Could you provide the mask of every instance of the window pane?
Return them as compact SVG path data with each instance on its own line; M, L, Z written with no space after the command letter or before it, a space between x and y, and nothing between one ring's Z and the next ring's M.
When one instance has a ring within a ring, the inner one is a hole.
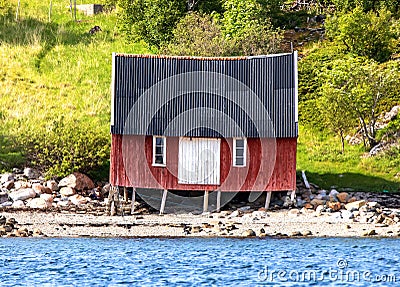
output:
M161 137L156 137L156 145L159 146L163 145L163 138Z
M159 155L161 155L162 157L163 153L163 147L161 146L156 146L155 152L156 156Z
M244 140L242 139L237 139L236 142L236 147L244 147Z
M163 160L163 156L160 155L156 155L155 158L155 163L158 164L163 164L164 163Z
M243 157L244 155L244 149L242 149L238 148L237 150L236 148L236 156L239 157Z
M239 166L243 166L244 164L243 158L241 158L237 157L236 160L236 165Z

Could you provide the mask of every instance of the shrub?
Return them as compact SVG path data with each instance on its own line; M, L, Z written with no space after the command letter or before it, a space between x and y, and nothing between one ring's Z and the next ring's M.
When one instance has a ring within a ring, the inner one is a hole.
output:
M308 51L299 62L299 118L302 123L318 127L323 130L324 125L321 119L321 115L317 107L317 103L318 99L321 95L321 91L324 81L322 73L325 69L330 69L333 60L342 58L344 56L336 46L328 46L316 45Z
M24 152L30 165L39 169L45 173L46 177L61 177L75 171L87 172L100 167L106 163L109 158L109 151L110 141L109 136L105 136L104 132L99 129L99 124L96 128L96 123L89 124L85 122L61 117L61 118L51 121L45 128L36 130L30 129L24 130L20 135L19 142L24 148Z
M10 3L9 0L0 0L0 15L4 15L10 13L12 8Z
M352 12L338 15L328 18L326 22L327 35L336 43L344 46L347 52L353 53L359 56L366 56L379 62L383 62L387 61L395 50L397 36L395 32L395 24L393 21L392 14L386 10L381 10L377 13L371 11L366 13L360 7L356 7Z
M167 54L180 55L203 56L226 56L231 54L231 42L223 36L220 23L217 19L205 14L194 13L190 13L180 21L173 32L173 38L167 46L163 48L163 52Z

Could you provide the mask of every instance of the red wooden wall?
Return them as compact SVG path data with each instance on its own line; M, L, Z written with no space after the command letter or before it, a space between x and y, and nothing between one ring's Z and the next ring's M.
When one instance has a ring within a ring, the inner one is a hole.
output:
M174 190L214 190L219 189L223 191L273 191L296 190L296 154L297 138L261 139L247 139L247 162L246 167L232 167L232 139L221 139L221 166L221 185L204 185L178 184L178 169L179 137L169 137L166 141L166 167L152 167L152 137L112 135L110 180L111 185L144 188L156 188Z

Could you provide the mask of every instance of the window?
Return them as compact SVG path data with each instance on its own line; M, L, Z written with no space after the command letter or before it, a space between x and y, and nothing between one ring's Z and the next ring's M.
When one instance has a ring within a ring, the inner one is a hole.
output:
M166 164L166 153L165 142L166 138L161 136L154 136L153 139L153 166L165 166Z
M246 166L246 150L247 148L246 143L246 139L244 138L234 138L233 143L234 143L233 152L233 166L241 167Z

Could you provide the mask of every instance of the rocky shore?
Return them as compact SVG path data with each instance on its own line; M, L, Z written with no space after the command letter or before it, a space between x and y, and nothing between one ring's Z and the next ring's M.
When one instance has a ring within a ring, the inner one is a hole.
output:
M251 203L239 196L226 205L221 212L173 214L160 215L139 198L134 204L135 212L131 214L132 204L127 194L121 196L117 216L110 216L107 206L109 186L96 184L84 174L75 173L57 182L53 180L46 181L29 168L22 171L16 170L12 173L1 175L0 210L0 236L7 237L13 236L20 237L36 236L67 237L87 236L96 237L213 237L221 236L228 237L349 237L369 236L400 237L400 196L396 194L387 194L347 192L339 192L334 189L327 191L299 180L295 200L291 200L290 193L273 193L269 211L264 208L265 197L261 197Z
M389 215L382 213L371 223L357 221L353 219L342 218L339 213L328 214L324 213L320 214L314 211L294 209L273 211L269 212L244 210L243 212L239 211L224 211L217 213L209 213L200 215L186 214L170 214L161 216L157 214L120 216L97 216L89 214L20 211L12 213L5 212L1 215L18 223L18 229L14 229L13 233L1 234L5 236L21 236L16 231L31 229L36 230L37 235L41 234L52 237L221 237L314 237L352 237L371 236L394 237L400 236L400 224L393 222L393 218Z

